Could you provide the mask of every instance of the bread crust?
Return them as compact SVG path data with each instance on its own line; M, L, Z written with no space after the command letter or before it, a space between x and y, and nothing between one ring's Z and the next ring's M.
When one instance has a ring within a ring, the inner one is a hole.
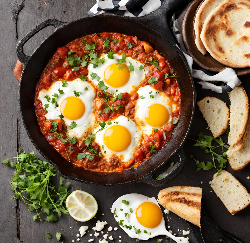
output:
M202 188L197 187L181 186L176 186L172 187L166 188L160 191L158 195L159 203L160 204L164 207L173 212L179 216L192 223L200 227L200 218L201 206Z
M250 67L250 33L249 22L250 0L227 0L221 4L210 13L205 22L200 36L203 43L205 47L212 57L221 63L227 66L235 68L241 68Z

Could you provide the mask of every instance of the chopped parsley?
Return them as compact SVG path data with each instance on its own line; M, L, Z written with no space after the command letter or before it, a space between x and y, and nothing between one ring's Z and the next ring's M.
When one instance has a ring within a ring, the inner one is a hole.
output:
M157 84L158 82L158 78L154 76L147 81L149 84Z
M79 66L82 62L82 59L76 55L72 56L69 56L67 59L68 62L70 66L75 67Z
M155 133L159 130L155 128L153 129Z
M127 42L128 49L129 48L133 48L133 44L132 44L129 42Z
M108 89L107 85L106 87L104 81L100 81L98 84L100 90L107 90Z
M110 59L114 59L114 55L113 57L114 53L113 51L109 51L108 54L108 58Z
M144 69L144 66L142 65L137 69L142 70Z
M59 116L60 119L63 119L64 117L62 114L62 112Z
M88 89L88 87L85 87L84 90L87 91Z
M47 112L47 108L49 107L49 104L45 104L44 107Z
M100 125L102 129L106 126L106 122L99 122L99 126Z
M122 59L117 59L117 61L119 64L123 64L126 63L126 54L124 54L126 53L122 54Z
M150 98L154 98L155 96L154 95L150 95Z
M113 41L111 41L115 44L118 44L119 43L119 39L113 39Z
M62 237L61 233L59 232L57 232L56 235L57 241L60 241Z
M145 97L144 96L140 96L141 99L145 99Z
M119 70L123 70L124 69L123 66L120 65L118 68Z
M156 59L151 60L153 61L149 61L149 63L155 65L155 66L159 66L159 61Z
M129 205L129 201L126 200L122 200L122 203L126 205Z
M85 43L85 49L86 51L90 50L94 50L96 45L98 44L96 43L95 43L91 45L86 43L86 41L82 41Z
M75 90L73 91L75 96L78 97L82 94L81 93L80 91L78 92L76 92Z
M158 153L156 152L158 151L154 150L155 146L150 145L150 151L148 152L153 153Z
M102 79L95 73L91 73L90 75L92 79L97 79L97 81L100 81Z
M58 121L51 120L52 127L50 131L51 132L55 132L57 129L58 125Z
M85 157L91 161L95 160L94 159L94 156L90 154L84 153L78 153L77 158L78 159L84 159Z
M110 112L110 108L108 107L107 107L103 109L103 111L106 115L107 114Z
M67 85L67 81L65 80L63 80L62 85L62 87L66 87Z
M59 106L57 102L56 98L52 98L52 99L51 103L55 105L55 107L58 107Z
M81 68L79 67L74 67L73 70L75 71L77 71Z
M59 88L58 90L59 94L64 94L64 91Z
M136 228L137 227L133 226L134 229L136 234L140 234L141 232L141 230Z
M129 209L130 213L133 213L133 209L131 208Z
M48 239L51 239L52 237L50 233L48 232L45 233Z
M172 122L172 124L177 124L178 123L178 119L176 117Z
M108 40L104 41L104 46L108 48L110 47L110 39L106 39Z
M80 79L83 81L85 81L86 80L86 76L82 75L80 75Z
M131 62L129 62L130 64L128 67L130 72L133 72L134 71L134 67Z
M77 143L77 139L73 137L74 138L70 138L68 139L71 144L76 144Z
M72 121L70 125L71 130L72 129L76 127L77 125L78 124L74 121Z
M51 98L47 95L45 95L44 97L49 103L51 100Z
M111 125L113 123L110 121L108 121L108 125Z
M52 96L56 98L58 98L60 96L56 93L55 92Z

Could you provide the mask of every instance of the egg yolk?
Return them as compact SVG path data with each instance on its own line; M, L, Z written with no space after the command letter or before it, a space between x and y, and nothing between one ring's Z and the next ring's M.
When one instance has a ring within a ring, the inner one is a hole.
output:
M85 110L85 106L83 102L80 98L72 96L64 99L60 106L60 110L64 117L70 120L76 120L80 118L84 115Z
M104 144L111 150L116 152L120 152L123 151L130 145L131 141L131 135L128 129L123 126L119 125L113 125L105 131L104 136Z
M160 104L153 104L146 110L145 119L148 124L153 127L161 127L169 121L169 114L168 109L164 106Z
M143 226L147 228L153 228L157 227L160 223L162 219L162 214L161 210L155 203L151 202L145 202L141 204L140 204L136 210L136 217L139 223Z
M130 76L130 72L126 64L121 64L115 63L110 65L105 69L104 74L104 79L106 83L112 87L118 88L124 86L129 80Z

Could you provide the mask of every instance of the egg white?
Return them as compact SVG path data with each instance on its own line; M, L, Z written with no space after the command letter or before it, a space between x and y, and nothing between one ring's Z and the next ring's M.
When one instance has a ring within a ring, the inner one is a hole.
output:
M67 136L72 137L81 138L85 134L87 129L94 126L95 119L94 112L94 108L93 101L95 97L95 90L90 83L86 81L83 81L79 78L72 81L68 81L65 88L62 86L62 82L58 81L52 84L48 90L43 89L39 93L38 97L41 101L44 107L45 104L49 104L49 107L47 109L48 113L44 116L48 119L60 119L59 116L61 113L60 106L64 99L68 97L75 96L74 91L81 92L79 97L85 105L85 113L81 118L74 120L77 124L75 128L71 129L70 126L73 120L70 120L64 117L63 119L67 128ZM55 105L48 101L45 97L47 95L52 99L55 93L59 95L57 99L58 107L55 107ZM63 90L64 94L59 94L58 89Z
M172 119L172 110L171 105L172 107L172 102L170 98L164 93L156 90L149 85L148 85L138 89L138 93L139 97L136 103L135 110L135 120L137 124L143 132L143 134L149 135L153 133L153 128L160 129L157 127L153 127L146 122L145 117L146 112L149 107L154 104L160 104L164 106L168 109L169 115L169 121L173 120Z
M126 57L126 63L123 63L128 66L130 65L130 61L134 67L134 71L130 72L130 76L129 80L124 86L116 88L109 85L104 81L104 72L106 68L112 64L118 63L117 59L122 59L122 55L114 54L114 59L109 59L107 54L105 54L100 57L105 59L105 61L103 64L99 63L98 67L94 68L95 67L91 64L88 65L88 72L89 70L88 76L89 80L91 80L94 84L96 86L98 85L98 81L97 79L93 79L91 76L92 73L96 73L98 75L108 88L107 91L111 93L112 92L116 92L122 93L126 92L131 93L139 85L141 81L145 79L145 75L148 73L149 69L148 67L144 67L144 69L140 70L139 69L140 65L144 66L143 64L136 60L130 57Z
M119 157L121 161L125 163L130 161L133 157L135 150L140 144L142 136L142 134L140 130L133 121L128 118L124 116L119 116L119 117L115 119L110 121L111 123L109 126L107 121L103 130L99 125L94 131L95 135L96 134L95 138L96 137L95 141L99 144L101 148L101 152L108 162L112 155L115 155ZM115 152L109 149L104 143L104 135L107 129L113 125L119 125L123 126L128 129L131 135L131 142L129 146L123 151L119 152Z
M132 193L131 194L127 194L120 197L114 202L112 206L111 211L114 215L116 221L119 223L120 220L124 220L123 225L133 226L131 230L123 226L120 227L132 238L135 238L143 240L147 240L157 235L158 235L165 230L165 222L163 216L160 223L157 227L153 228L147 228L141 225L138 221L136 217L136 210L140 204L144 203L145 202L150 202L154 203L159 206L156 199L153 197L148 197L144 195L140 194ZM136 233L135 228L141 230L141 233L137 234ZM128 206L121 201L125 200L129 202ZM145 229L147 232L146 234L144 231ZM131 210L132 208L132 212L131 214ZM127 216L124 215L127 214Z

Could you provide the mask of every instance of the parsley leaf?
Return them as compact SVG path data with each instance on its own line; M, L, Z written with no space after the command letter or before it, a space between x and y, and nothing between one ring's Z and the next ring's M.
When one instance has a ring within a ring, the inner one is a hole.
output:
M59 116L60 119L63 119L64 117L61 113Z
M108 48L110 47L110 39L106 39L108 40L104 41L104 46Z
M60 232L57 232L56 235L57 240L60 241L62 236Z
M172 122L172 124L177 124L178 123L178 119L176 117Z
M133 44L132 44L129 42L127 42L128 49L129 48L133 48Z
M81 91L77 92L75 90L73 91L75 96L78 97L83 93L79 92Z
M123 70L124 68L124 67L120 65L118 68L119 70Z
M155 66L159 66L159 61L156 59L151 60L153 61L149 61L149 63L155 65Z
M49 104L45 104L44 107L47 112L47 108L49 107Z
M73 137L74 138L70 138L68 139L71 144L76 144L77 143L77 139Z
M103 129L106 125L106 122L99 122L99 124Z
M114 53L115 52L111 51L109 52L108 53L108 58L110 59L114 59L114 55L113 57Z
M129 62L130 64L128 67L130 72L133 72L134 71L134 67L131 62Z
M137 69L141 70L144 69L144 66L142 65Z
M158 151L154 150L155 146L150 145L150 151L148 152L153 153L158 153L156 152Z
M64 91L59 88L58 90L59 94L64 94Z
M108 88L109 87L105 86L104 81L100 81L98 84L100 90L107 90Z
M116 44L120 43L119 42L119 39L113 39L113 43Z
M71 130L72 129L76 127L77 125L78 124L74 121L72 121L70 125Z
M117 59L117 61L119 64L123 64L126 63L126 54L124 54L126 53L122 54L122 59Z
M67 214L68 212L65 206L65 202L68 194L70 183L66 183L64 186L64 179L60 177L60 183L58 191L52 182L56 174L56 169L47 162L43 161L32 153L28 154L22 152L15 157L17 159L16 163L9 164L4 161L7 165L10 165L16 168L11 183L14 194L13 199L22 199L24 203L29 206L29 212L33 211L36 213L33 217L34 221L38 220L42 221L46 221L50 222L57 221L59 217L63 214ZM49 238L49 234L46 234L48 238ZM41 216L45 214L44 218Z
M88 89L88 87L86 87L83 89L87 91Z
M145 97L144 96L140 96L141 99L145 99Z
M83 81L85 81L86 80L86 76L82 75L80 75L80 79Z
M67 60L70 66L74 67L78 66L82 63L82 59L76 55L75 56L71 56L67 58Z
M122 200L122 203L126 205L129 205L129 201L126 200Z
M67 81L65 80L63 80L62 85L62 87L66 87L67 85Z
M47 235L48 239L51 239L52 237L50 233L48 232L46 232L46 237Z
M96 45L98 44L96 43L92 44L92 45L85 43L85 49L86 51L90 50L94 50Z
M44 97L49 103L51 100L51 98L47 95L45 95Z
M157 84L158 82L158 78L154 76L148 80L148 83L151 84Z
M85 157L91 161L95 160L94 159L94 156L90 154L84 153L78 153L77 158L78 159L84 159Z
M52 127L50 131L55 132L57 130L58 122L58 121L51 120Z

